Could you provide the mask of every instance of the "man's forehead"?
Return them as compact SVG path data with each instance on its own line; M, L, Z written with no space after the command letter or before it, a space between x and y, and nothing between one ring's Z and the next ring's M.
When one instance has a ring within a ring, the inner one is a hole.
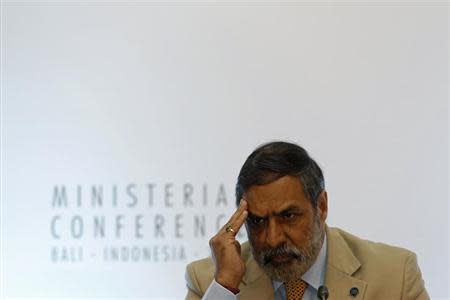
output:
M264 217L276 215L279 215L283 213L289 211L303 212L305 209L304 205L302 205L297 201L287 201L276 207L270 207L258 205L258 203L257 202L252 205L249 204L248 209L249 216Z
M285 176L271 183L265 185L253 186L244 193L244 199L247 200L249 213L260 216L263 215L279 213L290 208L306 208L310 204L303 191L303 186L298 178Z

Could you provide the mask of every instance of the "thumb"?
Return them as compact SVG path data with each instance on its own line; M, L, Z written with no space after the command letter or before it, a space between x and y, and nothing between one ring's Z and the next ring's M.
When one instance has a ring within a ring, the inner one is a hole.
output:
M237 241L234 242L234 243L239 254L241 254L241 244Z

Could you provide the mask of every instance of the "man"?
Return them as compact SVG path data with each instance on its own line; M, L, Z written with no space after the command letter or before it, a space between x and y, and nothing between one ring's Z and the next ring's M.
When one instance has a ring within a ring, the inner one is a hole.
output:
M328 207L323 175L320 168L304 149L294 143L274 142L258 147L247 159L241 169L236 187L236 196L238 207L227 223L210 241L212 257L188 264L186 274L188 293L185 299L253 299L257 300L268 299L306 300L317 299L342 300L347 299L381 300L398 299L429 299L414 253L403 249L360 239L339 229L326 227ZM250 240L241 246L235 239L235 235L244 223Z

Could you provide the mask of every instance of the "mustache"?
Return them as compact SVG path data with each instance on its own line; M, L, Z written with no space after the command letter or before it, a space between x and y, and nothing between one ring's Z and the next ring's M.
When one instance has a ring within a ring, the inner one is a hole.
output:
M289 256L295 259L302 261L305 259L304 255L296 247L285 245L284 245L274 248L267 249L262 251L261 255L263 260L264 265L266 265L272 262L273 258L279 256Z

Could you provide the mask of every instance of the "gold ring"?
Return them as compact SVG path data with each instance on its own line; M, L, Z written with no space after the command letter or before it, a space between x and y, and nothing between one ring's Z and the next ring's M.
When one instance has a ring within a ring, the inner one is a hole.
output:
M234 228L233 230L232 225L228 224L225 229L227 233L228 232L235 233Z

